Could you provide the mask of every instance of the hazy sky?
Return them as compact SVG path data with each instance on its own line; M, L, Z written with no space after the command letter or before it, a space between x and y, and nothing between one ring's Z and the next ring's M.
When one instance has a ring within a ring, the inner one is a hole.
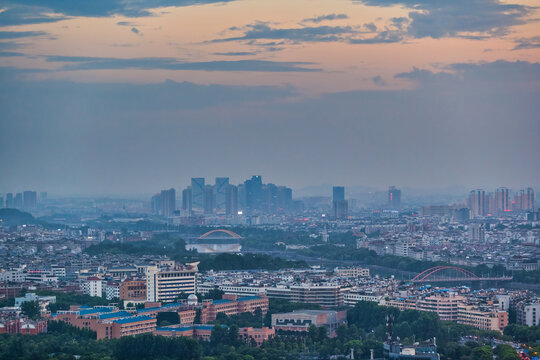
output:
M263 180L297 188L324 183L384 188L389 185L432 188L459 185L470 187L540 187L540 10L538 0L252 0L226 1L198 0L104 0L82 1L46 0L0 1L0 193L34 189L55 194L148 194L167 187L183 188L191 177L229 176L235 184L254 174L263 174Z

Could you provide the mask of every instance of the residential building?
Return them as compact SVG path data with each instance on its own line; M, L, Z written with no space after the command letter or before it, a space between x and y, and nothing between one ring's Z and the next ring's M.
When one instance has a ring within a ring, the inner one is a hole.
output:
M269 298L279 298L294 302L311 303L318 304L324 306L334 307L343 305L343 292L340 286L334 285L320 285L303 284L299 285L292 285L288 287L281 286L275 287L269 287L266 289L266 293Z
M473 305L460 304L458 307L458 317L457 322L461 324L472 326L482 330L489 330L502 332L504 328L508 325L508 312L499 309L487 308L483 308Z
M83 293L96 297L102 297L102 291L103 293L102 286L102 280L99 278L94 276L92 277L88 277L87 280L82 283L81 288L83 292Z
M517 309L517 323L521 325L532 326L536 326L540 325L540 302L532 303L520 304Z
M277 331L294 331L307 332L311 325L320 326L325 326L330 336L335 335L335 330L342 324L347 324L347 313L345 310L341 311L327 310L298 310L288 313L272 314L272 327Z
M147 296L146 295L147 288L146 287L146 280L135 280L128 278L121 283L119 289L119 296L120 300L134 300L138 301L142 300L146 300Z
M162 267L156 266L148 266L146 269L146 295L147 301L156 302L156 301L167 302L172 302L184 293L193 294L196 292L196 281L198 270L196 262L184 265L178 265Z

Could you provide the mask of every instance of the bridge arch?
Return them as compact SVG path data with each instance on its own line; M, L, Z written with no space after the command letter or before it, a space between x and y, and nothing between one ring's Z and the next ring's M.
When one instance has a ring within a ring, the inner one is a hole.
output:
M216 229L207 232L199 237L197 238L200 239L204 239L211 235L215 233L224 233L232 237L233 238L239 239L243 237L229 230L225 229Z
M433 275L441 271L449 270L453 270L462 273L466 278L475 279L473 280L480 279L477 275L468 270L459 267L451 266L437 266L428 269L422 272L413 278L412 281L424 281Z

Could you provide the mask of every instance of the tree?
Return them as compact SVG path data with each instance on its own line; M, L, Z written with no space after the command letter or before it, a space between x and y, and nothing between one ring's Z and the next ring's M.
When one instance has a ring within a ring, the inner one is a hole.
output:
M478 347L472 350L471 354L473 359L478 360L493 360L493 353L490 347L486 345L484 346Z
M40 305L38 301L26 301L21 304L21 310L23 314L34 320L40 318Z
M156 318L157 322L157 326L165 326L170 325L179 324L180 322L179 314L176 312L159 312Z
M213 289L209 290L207 294L205 295L205 299L209 299L218 300L222 299L222 297L224 293L224 291L220 290L220 289L216 287Z
M520 357L517 353L511 346L504 344L500 344L495 348L494 352L497 357L498 360L518 360L521 358Z

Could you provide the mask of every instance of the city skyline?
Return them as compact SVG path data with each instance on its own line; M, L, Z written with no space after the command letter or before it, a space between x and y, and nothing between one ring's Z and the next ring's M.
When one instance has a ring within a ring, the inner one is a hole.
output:
M263 0L208 2L175 0L154 2L106 2L68 5L57 1L3 1L0 6L0 105L3 109L0 124L0 166L3 170L0 189L41 188L57 194L136 194L185 182L191 173L208 178L219 173L238 174L235 180L259 173L297 189L324 183L373 186L397 184L402 187L432 188L459 185L469 188L540 186L538 101L540 86L539 10L533 0L487 0L440 2L399 0L275 1L271 4Z

